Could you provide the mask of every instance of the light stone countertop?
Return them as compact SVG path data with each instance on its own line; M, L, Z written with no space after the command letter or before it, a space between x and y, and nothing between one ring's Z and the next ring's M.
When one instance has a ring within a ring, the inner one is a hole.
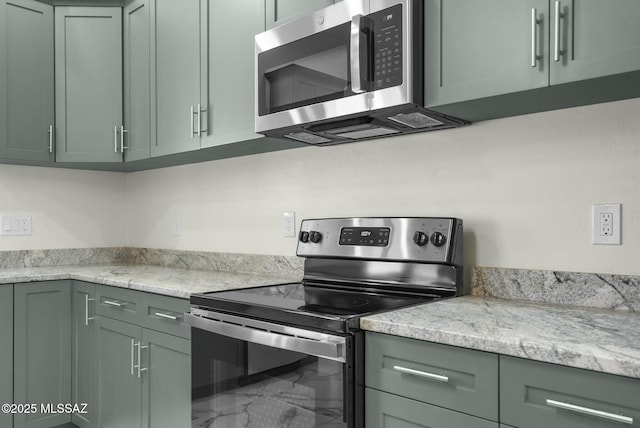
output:
M439 302L430 303L367 317L361 319L360 326L366 330L529 359L637 378L640 378L640 313L554 304L536 303L485 297L464 296Z
M134 265L98 265L94 266L57 266L5 269L0 269L0 284L23 283L38 281L61 280L72 279L160 294L181 298L189 298L191 294L205 292L244 288L293 282L297 282L301 278L255 274L171 268L156 266Z

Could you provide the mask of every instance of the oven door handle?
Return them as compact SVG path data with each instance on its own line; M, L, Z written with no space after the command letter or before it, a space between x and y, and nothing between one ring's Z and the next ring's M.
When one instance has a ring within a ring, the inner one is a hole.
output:
M329 336L323 340L318 340L277 333L244 325L215 320L195 315L189 313L185 313L184 318L187 323L193 327L213 333L240 340L276 348L298 352L344 363L346 362L346 341L343 337L335 336Z

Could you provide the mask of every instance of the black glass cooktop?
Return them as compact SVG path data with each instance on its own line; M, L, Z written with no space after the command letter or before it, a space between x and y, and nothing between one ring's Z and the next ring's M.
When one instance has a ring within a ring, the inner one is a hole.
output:
M366 315L422 303L437 298L436 296L411 295L395 293L371 291L356 287L324 285L311 285L299 283L284 284L226 291L197 294L191 296L191 304L206 310L218 311L283 323L295 326L314 328L321 330L347 332L359 328L359 318Z

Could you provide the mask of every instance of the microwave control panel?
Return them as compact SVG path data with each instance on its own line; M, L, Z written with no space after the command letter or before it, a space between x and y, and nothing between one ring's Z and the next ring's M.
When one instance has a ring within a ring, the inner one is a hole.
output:
M401 4L374 13L368 16L371 27L372 27L374 60L373 61L373 88L376 90L402 85L403 75L402 65L403 61L403 8Z

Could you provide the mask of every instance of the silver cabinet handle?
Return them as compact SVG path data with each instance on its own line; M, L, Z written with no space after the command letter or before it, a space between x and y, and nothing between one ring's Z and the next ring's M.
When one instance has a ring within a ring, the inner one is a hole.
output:
M365 92L362 86L361 78L360 56L360 30L362 15L356 15L352 17L350 37L351 75L351 90L355 93L361 93Z
M131 375L134 376L135 370L135 356L134 358L135 352L135 340L133 337L131 340Z
M195 114L193 105L190 106L190 111L191 133L190 138L193 139L195 134L194 129L194 114Z
M103 302L104 304L116 307L122 307L126 305L124 303L116 302L117 301L104 300Z
M142 349L146 349L149 347L146 345L141 345L140 341L136 342L133 347L137 347L137 362L139 363L133 366L137 369L137 373L136 375L138 379L141 378L141 373L148 370L148 368L142 368L141 365L141 351ZM133 374L133 368L132 370L132 376Z
M118 127L116 126L114 126L114 149L115 153L118 153Z
M52 153L53 153L53 144L54 138L53 125L51 125L50 124L48 133L49 135L49 152Z
M554 24L555 38L554 61L559 63L560 56L565 54L560 47L560 20L565 16L562 12L561 1L555 1L555 20Z
M122 124L120 127L120 152L124 154L124 150L130 148L126 146L124 144L124 134L129 132L128 130L124 129L124 127Z
M89 302L96 300L93 298L89 298L89 294L85 294L85 326L88 326L90 320L94 320L96 318L94 317L89 317Z
M154 315L159 317L167 319L174 320L174 321L178 319L178 317L172 315L159 312L155 312Z
M197 129L196 136L199 137L200 137L201 133L201 112L202 112L200 103L197 106Z
M394 365L393 368L395 370L402 373L413 375L441 382L448 383L449 379L448 376L440 375L426 372L400 366Z
M621 415L589 408L575 405L550 399L546 399L546 405L557 408L577 413L614 421L630 425L634 422L633 418Z
M531 67L537 67L537 61L541 58L538 54L538 26L542 21L538 19L537 14L537 9L532 7L531 12Z

